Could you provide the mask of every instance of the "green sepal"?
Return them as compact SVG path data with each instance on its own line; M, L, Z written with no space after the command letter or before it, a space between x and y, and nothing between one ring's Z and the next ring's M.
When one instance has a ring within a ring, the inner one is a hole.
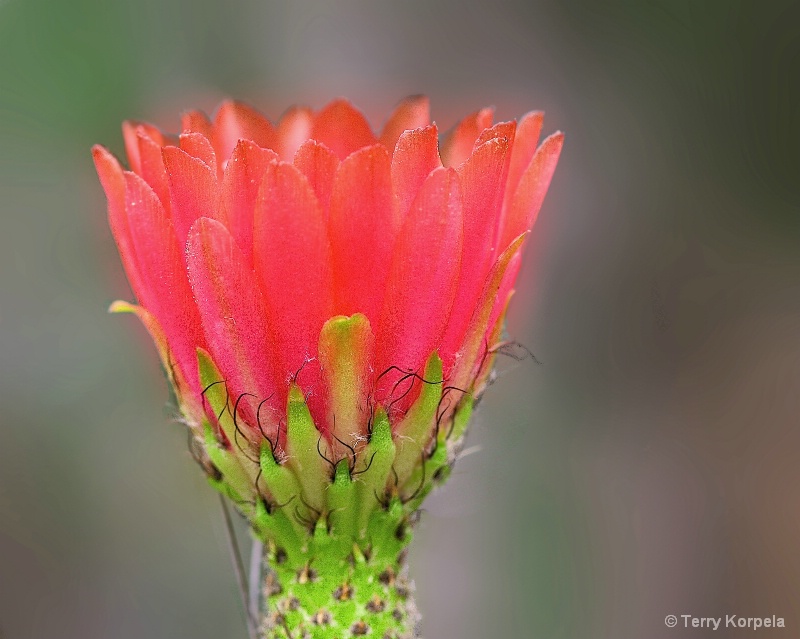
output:
M197 354L198 368L200 383L203 388L203 399L208 403L215 415L225 414L229 399L226 384L224 378L215 364L209 353L199 346L196 350Z
M399 441L394 466L401 485L405 483L425 455L436 426L437 411L441 399L443 382L442 361L435 351L429 358L426 365L420 394L405 416L397 425L395 429Z
M356 474L356 498L357 508L356 527L358 539L363 539L370 515L384 498L395 458L396 448L392 434L391 425L386 413L382 407L378 407L373 418L372 431L369 442L360 453L358 466L354 470Z
M229 497L235 504L245 504L250 501L249 496L255 489L255 478L249 474L234 454L220 444L210 422L206 420L203 424L205 451L210 461L220 473L219 477L209 477L209 483L224 495Z
M224 496L228 498L235 503L241 503L244 501L234 488L224 480L213 477L208 477L207 480L209 484Z
M306 534L304 529L298 534L295 519L282 508L276 506L271 513L267 509L267 505L264 501L259 499L256 503L253 516L251 520L254 534L263 541L277 543L285 549L291 550L300 546L300 534Z
M275 458L269 441L264 441L261 448L260 461L261 474L260 485L267 487L270 496L274 502L272 506L278 509L282 512L284 508L292 509L301 507L299 500L301 489L296 476L286 465L279 464ZM305 527L294 517L286 515L295 533L303 535L307 534Z
M218 423L228 443L221 443L209 419L203 418L203 439L208 457L221 474L221 478L210 478L210 482L221 492L232 500L247 517L252 516L253 509L252 504L257 501L257 492L256 481L258 473L258 461L250 450L253 444L242 434L238 432L230 413L228 392L223 377L210 356L203 348L197 348L198 369L200 382L204 390L203 397L217 418Z
M450 464L449 451L445 445L438 444L427 459L415 469L411 476L404 486L401 494L405 499L409 500L407 506L412 512L418 508L424 499L436 485L441 483L450 472Z
M457 442L463 438L471 416L473 411L474 403L474 398L471 393L463 398L454 415L452 428L447 432L440 432L440 440L446 438L450 441Z
M386 561L393 560L410 543L412 536L411 527L409 523L409 514L414 511L408 509L400 498L394 496L387 506L373 512L370 518L367 534L373 559L381 558Z
M337 463L334 479L327 489L327 500L328 518L331 528L331 535L346 540L352 540L355 527L355 503L357 487L351 478L349 459L342 459Z
M330 428L333 435L344 442L351 439L351 434L362 431L368 391L366 381L370 375L370 366L374 342L369 320L361 312L350 316L336 316L330 319L324 324L320 333L318 355L320 366L328 391ZM337 458L346 454L345 445L337 442L331 437L331 445L335 449Z
M200 383L203 388L203 397L210 407L231 448L237 448L243 455L252 453L251 458L255 458L256 451L252 450L252 444L238 428L231 412L229 394L224 376L220 372L209 354L204 349L197 347L197 354Z
M268 487L269 492L276 502L283 504L300 494L300 485L294 473L285 465L280 464L275 458L269 441L264 441L261 446L260 463L263 484Z
M291 383L287 404L287 429L286 442L287 460L285 465L293 471L302 489L302 497L308 506L319 512L323 510L325 502L325 489L330 480L331 467L325 457L327 444L315 425L300 387L295 383Z

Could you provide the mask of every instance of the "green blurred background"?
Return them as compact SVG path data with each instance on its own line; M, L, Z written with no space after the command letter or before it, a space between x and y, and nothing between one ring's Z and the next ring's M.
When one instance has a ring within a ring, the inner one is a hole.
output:
M304 2L1 0L0 9L0 635L4 639L233 639L246 637L217 502L189 455L183 428L173 422L155 352L134 319L105 314L110 301L130 296L105 219L105 201L91 166L89 147L98 141L121 153L120 121L142 118L174 131L180 110L195 106L210 111L225 95L247 99L275 118L292 102L320 105L339 94L353 99L377 126L398 98L426 92L442 129L470 110L492 103L503 120L537 107L547 111L546 130L565 129L568 142L527 254L509 324L511 334L534 351L541 363L505 361L474 423L469 443L481 449L461 462L448 486L430 499L411 557L427 639L630 639L800 636L800 338L800 91L800 14L797 3L699 2L502 2L355 0ZM665 628L665 614L784 616L787 630L724 632Z

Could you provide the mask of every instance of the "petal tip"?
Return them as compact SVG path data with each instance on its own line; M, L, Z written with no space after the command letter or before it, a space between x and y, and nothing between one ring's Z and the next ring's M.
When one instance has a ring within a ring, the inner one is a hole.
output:
M92 157L95 163L102 162L110 162L120 166L116 156L104 146L99 144L94 144L91 148Z
M135 313L137 308L135 305L123 300L116 300L112 302L108 308L107 312L111 314L126 313Z

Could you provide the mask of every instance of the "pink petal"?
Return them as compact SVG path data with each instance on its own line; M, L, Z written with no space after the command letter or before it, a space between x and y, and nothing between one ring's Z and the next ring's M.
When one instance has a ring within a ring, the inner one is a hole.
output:
M213 147L209 139L205 135L198 133L185 133L180 135L179 140L179 145L181 149L191 156L201 161L210 169L215 173L217 172L217 158Z
M209 218L200 218L193 225L188 235L186 250L186 259L189 277L202 320L203 327L214 361L224 376L230 393L235 399L242 393L252 393L261 400L275 395L270 405L283 407L286 397L286 387L276 384L273 350L271 346L272 333L268 325L265 303L253 272L248 266L234 239L222 224Z
M227 225L242 252L243 257L250 267L253 268L253 224L256 199L264 173L270 163L277 161L278 157L274 151L263 148L248 140L241 140L236 146L226 167L223 180L221 205L224 210L224 217L227 221Z
M548 137L539 148L521 179L507 211L499 237L498 248L505 248L516 236L532 228L542 204L558 162L564 139L564 135L559 132Z
M194 110L183 113L181 118L182 128L182 133L199 133L203 135L209 140L213 138L213 127L207 116L203 113L199 111Z
M333 314L330 260L330 250L325 222L314 192L306 179L292 164L279 163L269 165L266 169L256 203L254 230L255 269L265 296L267 317L275 336L276 351L279 355L281 381L293 378L303 369L298 382L312 392L320 390L318 362L307 363L316 358L320 329Z
M381 373L394 365L406 371L421 372L428 358L437 348L448 319L456 290L461 260L463 224L460 185L455 170L438 168L428 177L413 204L397 239L376 341L376 356L377 372ZM383 378L394 384L396 376L390 375ZM381 401L381 390L387 391L385 383L377 396Z
M529 166L537 147L543 123L544 113L539 111L534 111L526 114L520 119L514 139L506 191L506 206L514 193L524 172Z
M146 122L137 122L134 120L126 120L122 125L122 136L125 141L125 149L131 169L135 173L139 173L140 160L139 157L139 137L142 133L152 140L160 146L166 145L166 139L158 128Z
M382 304L392 251L399 224L393 201L389 154L381 144L355 152L342 163L335 176L330 211L330 237L332 252L335 314L350 315L359 312L364 313L372 325L376 325Z
M138 123L131 121L124 121L122 125L122 129L126 153L130 169L137 173L140 173L140 161L137 134Z
M505 157L505 165L502 171L498 187L502 192L498 192L498 197L492 206L495 218L494 227L494 234L491 243L492 250L496 251L495 255L499 254L497 247L503 213L503 203L508 195L508 176L513 154L513 143L517 126L515 121L498 123L482 132L475 144L475 150L490 140L500 140L504 143L508 143L508 148Z
M474 306L474 311L467 327L459 353L460 357L456 361L450 377L453 386L465 389L471 388L482 359L485 355L487 346L484 342L491 318L504 282L513 282L513 277L507 280L505 276L518 253L528 233L525 233L516 238L499 257L490 270L477 301Z
M476 140L473 148L476 149L488 141L496 139L504 139L510 142L514 140L516 128L516 121L510 121L506 122L501 122L487 128L482 131ZM510 153L507 162L510 162ZM508 148L511 149L511 143Z
M130 226L131 236L146 289L141 303L157 319L163 330L170 348L182 373L192 387L198 389L198 378L195 348L204 344L200 320L186 276L184 260L171 223L165 213L157 196L142 178L127 171L124 175L126 211Z
M458 170L462 183L464 202L464 240L462 266L458 290L448 326L440 352L445 372L449 371L460 348L462 340L489 271L496 258L494 251L494 240L505 184L509 146L509 141L504 138L494 138L478 147L473 154Z
M101 146L95 145L92 149L93 158L98 175L108 201L108 209L109 225L118 248L125 272L133 290L134 295L141 301L145 292L145 287L137 260L125 207L125 181L122 169L119 163L111 153Z
M510 260L505 272L494 303L488 323L487 339L493 333L499 333L496 327L498 322L502 322L509 298L513 292L513 288L517 278L522 262L522 252L517 252Z
M138 150L140 161L140 168L137 172L153 189L158 196L166 213L171 216L171 205L167 175L163 160L162 149L159 138L152 138L145 129L140 128L137 132Z
M513 286L521 264L521 253L517 252L510 262L504 275L503 280L496 298L483 340L485 352L478 361L475 373L475 382L473 388L473 392L478 394L482 392L494 365L497 350L502 341L505 318L509 304L515 292Z
M286 111L279 121L277 133L278 141L277 150L281 159L285 161L292 161L298 149L311 135L313 124L313 113L309 108L296 106Z
M315 140L324 144L343 160L352 153L364 147L374 145L377 141L368 123L362 113L345 100L339 99L328 104L316 115L310 137Z
M443 164L449 167L458 167L469 158L472 153L477 139L481 132L492 126L494 108L485 108L464 118L448 135L442 145L441 153Z
M435 124L424 128L402 132L396 145L392 160L392 180L396 197L400 219L404 219L420 188L430 173L435 169L442 166L438 149L438 131Z
M167 174L172 205L171 215L179 241L183 245L193 223L200 217L217 218L221 216L217 206L217 186L216 173L203 161L191 156L177 147L169 146L163 149L162 153Z
M221 161L225 161L230 157L238 141L243 139L251 141L263 148L277 150L277 131L270 121L255 109L243 103L229 100L223 103L217 112L214 123L215 133L215 147Z
M154 126L144 123L129 120L122 123L122 128L126 151L131 170L141 175L140 166L139 143L138 136L141 131L157 144L163 146L164 142L164 138L160 131Z
M403 132L428 126L430 122L429 98L419 95L409 97L400 102L387 121L380 136L380 141L386 146L390 153L394 151L397 142Z
M323 212L324 217L327 221L329 216L330 202L333 186L334 177L340 164L338 157L324 145L313 140L307 140L298 150L294 158L294 165L306 176L316 195Z

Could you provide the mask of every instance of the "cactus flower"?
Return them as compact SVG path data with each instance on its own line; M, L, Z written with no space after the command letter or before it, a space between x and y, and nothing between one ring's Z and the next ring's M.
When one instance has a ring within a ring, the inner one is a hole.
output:
M212 121L198 111L184 114L179 136L166 135L150 124L127 122L122 126L129 170L100 145L93 149L95 165L107 197L110 225L137 303L115 302L111 310L136 313L152 336L192 436L197 459L212 485L235 503L265 547L260 633L265 638L413 637L418 618L404 560L415 514L426 494L447 477L461 444L473 404L486 388L523 249L547 190L564 140L559 132L539 143L543 114L531 111L518 122L493 123L493 112L487 108L465 117L440 143L438 127L429 120L428 100L416 96L400 103L377 136L359 111L342 99L315 111L301 107L288 110L275 125L253 108L231 101L222 104Z

